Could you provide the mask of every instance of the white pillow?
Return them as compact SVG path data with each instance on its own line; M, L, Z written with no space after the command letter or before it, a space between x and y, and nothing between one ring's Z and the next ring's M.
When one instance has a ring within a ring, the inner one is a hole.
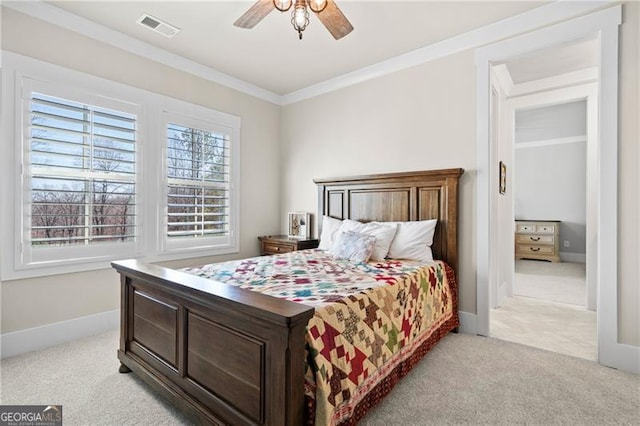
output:
M350 231L361 233L373 236L376 239L374 248L370 258L372 260L379 261L383 260L387 255L389 248L397 230L397 223L378 223L380 222L363 223L345 218L340 228L340 233ZM332 253L335 253L334 248L332 248Z
M371 235L349 231L345 231L336 237L335 246L335 251L334 256L339 259L346 259L357 262L367 262L369 259L374 248L376 238Z
M333 218L329 216L323 216L322 227L320 242L318 248L322 250L330 250L333 246L336 238L338 234L338 231L341 226L343 221L338 219Z
M425 262L433 262L433 257L431 247L437 223L437 219L432 220L401 222L389 222L398 224L398 229L389 249L388 258L415 260Z

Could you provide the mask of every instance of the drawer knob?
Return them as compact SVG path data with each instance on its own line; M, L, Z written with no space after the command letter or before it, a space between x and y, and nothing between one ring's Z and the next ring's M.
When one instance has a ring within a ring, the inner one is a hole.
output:
M536 252L538 252L540 249L540 247L530 247L530 250Z
M280 247L276 247L275 249L276 251L280 251Z
M540 239L540 237L530 237L530 240L533 241L539 241Z

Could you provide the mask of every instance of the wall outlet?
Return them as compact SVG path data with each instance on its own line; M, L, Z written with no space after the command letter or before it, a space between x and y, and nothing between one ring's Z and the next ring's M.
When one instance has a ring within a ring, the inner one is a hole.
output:
M570 247L570 241L568 240L564 240L563 243L563 245L565 248Z

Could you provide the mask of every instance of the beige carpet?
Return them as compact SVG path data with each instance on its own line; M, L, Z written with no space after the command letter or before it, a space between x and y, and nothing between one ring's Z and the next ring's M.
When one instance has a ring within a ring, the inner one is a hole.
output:
M516 260L515 265L515 279L513 291L514 295L547 300L561 303L586 306L586 275L584 263L561 262L556 263L536 260Z
M512 298L506 298L500 307L490 311L490 333L492 337L586 359L597 361L597 314L575 305L558 303L537 299L516 296Z
M640 380L638 376L603 367L592 362L494 339L452 333L433 349L408 376L403 379L387 398L362 421L362 425L525 424L546 425L550 424L567 425L637 424L640 417ZM65 425L116 425L127 424L150 425L189 424L189 419L158 397L133 374L119 374L116 356L118 337L116 331L5 360L0 365L0 399L3 404L62 404Z
M597 357L597 316L595 312L586 310L586 281L584 264L565 262L556 263L532 260L517 260L515 266L514 298L505 298L499 308L490 310L490 333L492 337L595 361Z

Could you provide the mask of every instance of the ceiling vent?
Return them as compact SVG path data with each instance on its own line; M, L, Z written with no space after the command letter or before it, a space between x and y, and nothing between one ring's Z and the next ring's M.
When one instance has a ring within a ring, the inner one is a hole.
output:
M137 23L152 30L161 34L169 38L174 37L180 30L180 29L172 25L162 21L152 16L145 13L139 19L138 17Z

